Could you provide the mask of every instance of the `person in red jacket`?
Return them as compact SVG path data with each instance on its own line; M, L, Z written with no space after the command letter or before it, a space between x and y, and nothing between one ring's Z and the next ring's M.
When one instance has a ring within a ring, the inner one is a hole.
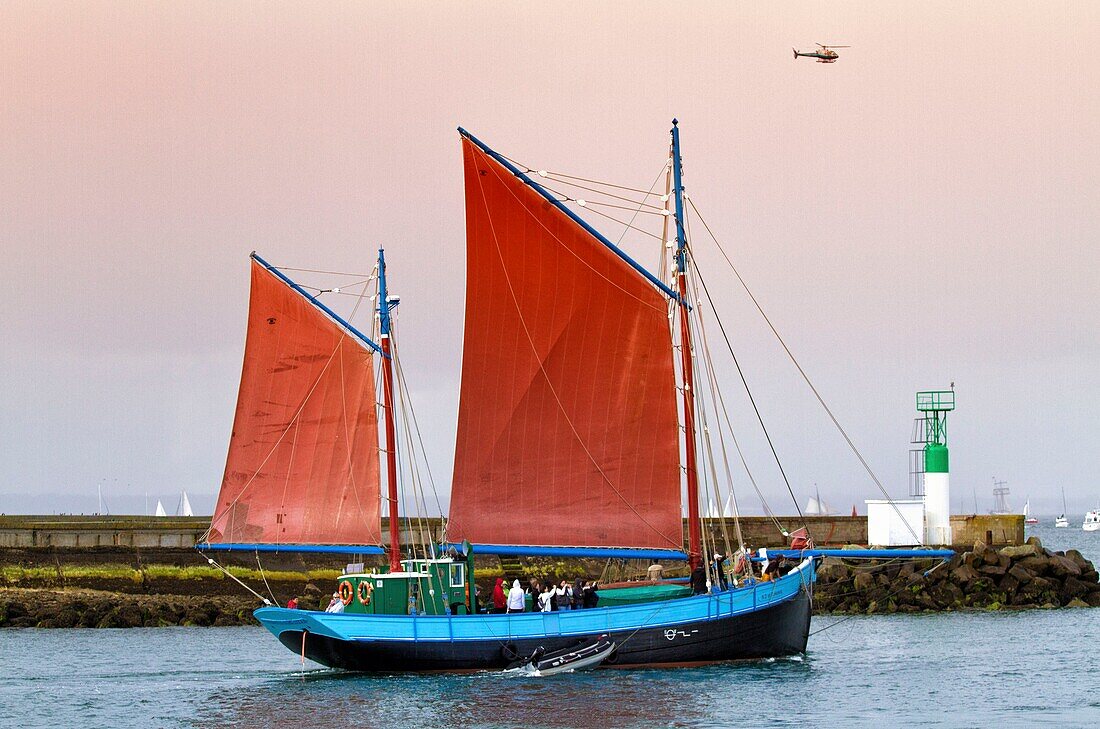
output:
M492 595L493 607L492 613L505 613L507 605L507 597L503 588L503 578L497 578L495 584Z

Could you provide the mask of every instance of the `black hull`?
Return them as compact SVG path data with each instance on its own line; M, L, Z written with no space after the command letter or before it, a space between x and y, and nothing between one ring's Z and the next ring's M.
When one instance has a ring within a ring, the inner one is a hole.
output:
M792 599L758 611L711 620L679 624L673 629L667 626L612 633L609 637L619 645L601 667L617 667L687 665L794 655L805 652L809 630L811 607L807 592L804 588ZM549 652L589 643L600 635L513 640L437 641L345 641L311 633L306 635L305 654L311 660L330 667L354 671L377 672L467 671L504 669L517 658L529 655L540 646ZM278 637L285 646L296 653L302 652L302 631L285 631Z

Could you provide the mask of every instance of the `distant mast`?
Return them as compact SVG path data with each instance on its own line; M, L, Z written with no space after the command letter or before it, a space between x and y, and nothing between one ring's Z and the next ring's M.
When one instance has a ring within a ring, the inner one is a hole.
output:
M378 259L379 269L379 295L378 308L380 323L381 346L383 377L383 403L385 418L385 449L387 460L387 484L388 490L390 546L389 552L391 572L399 572L401 568L401 558L397 480L396 443L395 437L393 384L390 307L386 282L384 251L380 246Z
M681 355L685 443L685 465L687 489L689 532L689 566L693 570L702 564L701 532L698 499L698 478L696 460L694 401L693 357L689 318L687 278L687 244L684 223L683 191L678 121L673 118L671 131L672 143L672 163L676 224L676 268L677 286L680 298L678 305L680 315Z

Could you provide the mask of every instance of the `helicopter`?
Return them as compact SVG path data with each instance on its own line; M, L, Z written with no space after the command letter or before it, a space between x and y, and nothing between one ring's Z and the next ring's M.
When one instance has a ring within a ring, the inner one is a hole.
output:
M817 43L820 50L805 53L792 48L795 60L801 56L814 58L818 59L818 63L834 63L838 59L838 55L834 49L841 48L848 48L851 46L843 46L839 45L829 46Z

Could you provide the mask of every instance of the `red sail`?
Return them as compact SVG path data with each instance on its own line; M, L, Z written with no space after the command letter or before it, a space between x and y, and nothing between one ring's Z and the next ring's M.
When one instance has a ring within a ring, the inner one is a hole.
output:
M682 549L678 424L672 353L666 299L625 261L468 140L464 139L467 246L466 316L458 430L448 540L491 544Z
M253 260L248 328L243 371L224 477L208 541L233 543L379 545L380 506L379 460L375 386L371 353L284 282Z

